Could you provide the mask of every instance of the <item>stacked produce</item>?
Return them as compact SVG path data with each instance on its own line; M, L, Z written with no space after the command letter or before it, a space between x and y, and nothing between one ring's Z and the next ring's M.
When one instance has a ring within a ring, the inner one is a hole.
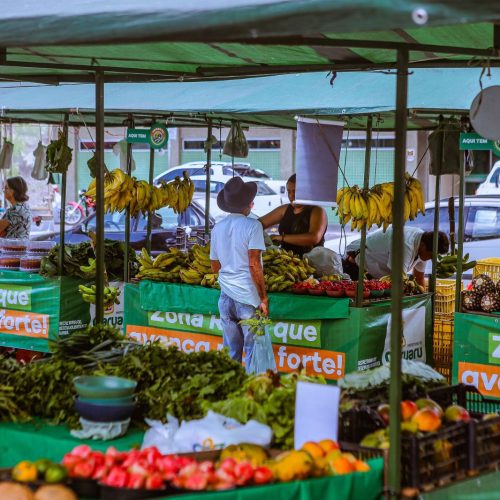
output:
M495 286L495 284L491 277L485 274L475 276L472 281L470 290L463 292L462 299L463 308L470 311L481 311L489 313L500 311L500 280Z
M317 442L308 442L299 450L292 450L271 458L268 450L257 445L243 443L229 446L222 450L217 460L197 460L191 456L181 455L163 455L154 447L124 452L119 452L111 446L106 452L94 451L86 445L78 446L64 456L63 462L72 478L93 480L105 487L118 488L112 491L117 495L124 494L126 490L163 490L170 486L182 491L215 491L232 489L238 487L289 481L329 475L341 475L353 472L364 472L370 470L369 465L349 453L342 453L337 443L328 439Z
M386 229L392 222L392 209L394 194L394 183L387 182L376 185L369 189L361 189L357 185L342 188L337 191L337 200L339 220L343 226L351 221L351 230L365 228L369 229L374 225ZM423 192L420 181L406 173L406 188L404 202L404 220L414 220L420 211L423 215L425 211Z
M74 244L65 244L64 253L64 275L69 276L86 279L91 279L95 278L95 253L90 241ZM107 274L109 279L123 280L124 260L124 251L125 247L124 243L119 241L104 240L104 250ZM43 277L49 277L56 276L58 272L59 258L59 243L50 250L47 256L42 259L40 273ZM136 272L137 261L135 252L130 246L128 252L131 273L132 277Z
M105 307L109 307L115 304L119 304L120 302L118 298L121 292L118 288L111 286L105 286L103 290L103 303ZM97 290L95 284L88 286L81 284L77 287L84 301L91 304L96 304L96 296Z
M436 274L437 278L442 279L449 278L455 274L457 270L457 263L458 257L456 254L446 255L447 256L438 255L437 260ZM462 263L462 271L464 272L474 268L476 264L476 261L468 261L469 257L468 253L463 256Z
M293 449L294 437L295 399L296 385L298 381L307 381L317 383L326 383L321 377L311 377L297 373L282 375L269 371L267 373L249 377L246 382L230 392L228 396L217 401L205 402L202 406L205 411L212 410L217 413L233 418L244 424L249 420L254 419L271 427L274 436L273 447L288 449Z
M191 202L194 192L194 185L185 171L182 181L180 177L169 183L163 183L159 186L153 186L142 180L138 180L129 176L120 169L116 169L105 174L104 201L106 212L120 212L129 207L131 216L137 216L139 212L146 213L155 211L166 206L172 207L177 214L185 211ZM95 200L96 194L96 180L92 179L85 195Z
M217 288L219 287L217 279L217 274L212 272L210 258L210 245L209 243L203 246L196 244L189 250L189 266L182 269L179 271L181 281L188 284L193 284Z
M58 134L58 139L51 141L46 150L46 170L51 173L65 173L70 165L72 158L72 148L67 147L67 138L59 129Z
M264 252L262 257L264 269L264 277L266 285L266 289L271 292L289 291L296 282L305 280L316 271L309 263L306 257L301 258L293 254L293 252L275 248L270 248Z
M180 282L180 270L186 266L188 261L188 255L174 247L172 247L166 252L160 253L154 259L149 255L146 249L143 248L140 254L136 257L140 264L139 271L135 277L139 279L146 279L154 281L175 282Z

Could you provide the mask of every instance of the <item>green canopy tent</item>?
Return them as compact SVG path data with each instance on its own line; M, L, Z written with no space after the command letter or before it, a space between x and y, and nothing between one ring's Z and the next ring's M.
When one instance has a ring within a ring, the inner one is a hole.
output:
M129 0L103 3L97 0L89 0L78 5L67 3L62 10L58 0L19 2L2 7L0 40L1 54L0 78L57 83L64 81L96 81L96 127L98 172L97 181L97 198L103 200L104 81L151 81L155 80L229 78L302 71L392 68L397 69L395 125L396 135L395 146L392 273L393 283L393 305L391 329L391 437L389 480L389 495L399 496L400 447L399 443L402 312L402 256L397 247L403 236L403 211L407 118L408 68L413 66L438 67L467 65L471 63L499 65L500 29L493 21L498 17L497 1L479 0L472 3L461 0L336 0L244 0L236 5L227 0L208 0L201 6L194 0L181 2L154 0L142 4ZM97 239L102 243L104 211L102 203L97 204ZM97 287L97 321L103 318L103 283ZM97 274L101 275L104 268L104 249L97 247ZM461 195L465 185L461 174ZM461 261L462 248L459 244L458 256ZM463 212L458 221L463 228Z

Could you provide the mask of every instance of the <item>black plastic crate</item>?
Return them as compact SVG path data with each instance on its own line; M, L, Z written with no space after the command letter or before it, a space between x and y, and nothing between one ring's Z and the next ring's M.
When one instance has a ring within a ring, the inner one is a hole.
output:
M435 432L420 436L412 435L403 435L401 441L401 477L403 486L425 491L449 482L466 476L469 466L470 443L469 438L469 425L463 422L444 427Z
M470 422L469 429L469 438L472 448L469 460L469 469L473 472L481 472L489 470L495 470L500 468L500 413L497 417L479 420L474 419Z
M359 443L366 435L386 427L384 422L376 410L367 406L362 406L360 407L356 407L346 411L341 412L339 420L339 430L338 434L339 440L351 443Z

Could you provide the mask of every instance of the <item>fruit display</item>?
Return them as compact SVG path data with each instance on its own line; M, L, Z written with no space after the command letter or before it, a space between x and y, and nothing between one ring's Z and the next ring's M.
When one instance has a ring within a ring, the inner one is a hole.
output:
M140 265L136 278L141 279L146 279L154 281L175 282L180 282L180 276L179 271L187 265L188 259L187 254L171 246L167 252L160 253L153 259L144 248L137 257Z
M182 179L177 176L174 181L156 186L149 185L148 181L138 180L129 176L119 168L105 174L104 197L105 212L121 212L128 208L132 217L137 216L139 212L143 213L152 212L166 206L171 207L177 214L185 211L191 202L194 194L194 184L185 171ZM87 196L95 201L96 193L96 181L94 178L90 183L85 194Z
M95 253L90 240L75 244L65 244L64 261L64 275L87 279L91 279L95 278L95 264L90 259L95 259ZM106 265L106 270L110 281L115 279L123 280L124 260L124 256L125 246L123 242L110 240L104 240L104 258ZM59 244L56 244L42 260L40 271L41 276L48 277L56 276L58 272L59 258ZM136 254L132 247L129 247L128 253L131 275L135 275L137 264ZM84 269L82 272L82 265Z
M217 274L212 272L210 260L210 245L209 243L203 246L196 244L189 250L189 260L188 265L179 271L181 281L188 284L195 284L209 287L220 288L217 279Z
M337 443L329 439L305 443L300 450L290 450L271 457L268 450L257 445L243 443L223 448L215 460L197 459L196 454L178 454L162 455L155 446L121 453L111 446L104 452L94 451L87 445L78 446L64 456L62 463L67 469L70 478L92 480L102 487L116 488L115 492L117 496L127 490L163 490L167 488L183 491L216 491L232 489L239 487L290 481L330 475L342 475L354 472L365 472L370 470L370 465L349 453L343 453Z
M337 193L338 216L341 224L346 225L351 221L351 230L365 228L369 229L374 225L381 227L385 230L392 222L392 209L394 194L394 183L386 182L365 190L356 185L339 189ZM418 212L425 213L423 190L420 181L406 173L406 188L404 202L404 220L414 220Z
M58 139L51 141L46 150L46 170L51 173L66 173L72 160L72 148L68 147L67 143L67 139L64 133L60 130L58 130Z
M457 261L458 257L457 254L443 256L438 254L437 261L436 274L437 278L442 279L449 278L455 274L457 270ZM462 272L472 269L476 266L476 261L469 261L469 254L465 254L462 259Z
M67 469L62 465L53 462L47 459L39 459L34 462L28 461L22 461L13 467L11 474L11 479L18 482L31 483L38 481L42 481L50 484L61 483L65 482L68 476Z
M114 304L120 304L118 297L121 293L119 289L115 287L105 286L103 290L103 302L105 307L109 307ZM82 284L78 285L78 289L84 301L91 304L96 304L96 285L87 286Z
M305 257L301 258L293 254L293 252L275 248L270 248L263 253L262 258L264 270L264 277L267 291L274 292L289 291L294 284L299 281L303 281L315 273L315 269L311 266Z
M491 277L485 274L481 274L474 277L470 286L470 289L462 292L462 305L464 310L469 311L482 311L488 313L492 313L500 311L500 295L496 290L500 287L495 284Z
M403 291L404 295L416 295L425 293L425 288L416 281L414 276L406 276L403 280Z
M334 282L343 281L345 278L341 275L333 274L331 275L325 275L319 278L319 281L327 281Z
M73 491L64 485L58 484L45 484L39 487L34 491L26 485L14 482L5 481L0 483L0 498L7 500L77 500L77 497Z

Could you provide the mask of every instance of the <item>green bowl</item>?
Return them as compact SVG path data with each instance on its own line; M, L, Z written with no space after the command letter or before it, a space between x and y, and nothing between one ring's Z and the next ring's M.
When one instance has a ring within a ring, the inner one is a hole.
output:
M73 382L76 390L79 395L85 398L100 399L111 399L119 397L132 396L138 383L133 380L119 377L109 376L80 376L74 378Z
M112 398L114 397L100 398L92 398L84 397L80 396L78 399L82 402L91 404L105 406L103 405L116 406L120 406L132 404L134 403L134 395L129 395L131 396L127 396Z

